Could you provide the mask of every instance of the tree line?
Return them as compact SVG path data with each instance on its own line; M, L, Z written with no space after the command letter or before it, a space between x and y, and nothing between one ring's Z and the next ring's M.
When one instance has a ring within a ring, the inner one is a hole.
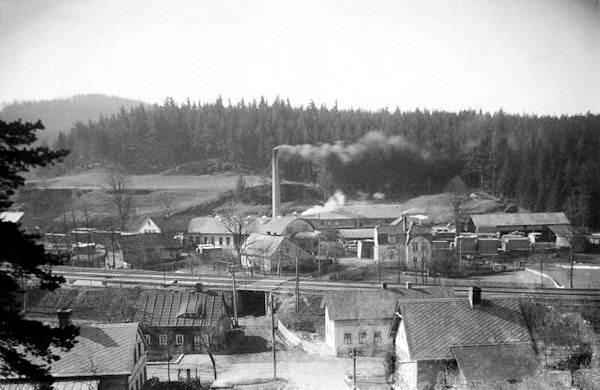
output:
M345 144L359 143L374 130L388 137L401 136L404 147L394 149L368 143L349 160L329 151L309 160L298 154L287 155L280 164L283 177L289 180L316 182L329 194L338 187L347 192L380 193L388 197L405 197L441 191L454 176L460 176L470 188L483 190L516 202L529 211L565 211L576 226L598 227L600 219L600 188L599 171L600 115L594 114L554 117L498 112L488 113L472 110L453 112L421 110L407 111L382 109L376 112L314 105L295 107L287 100L277 99L270 104L264 99L250 102L224 103L221 98L211 103L176 103L168 97L163 104L149 107L142 105L85 123L77 123L69 134L60 133L54 147L72 150L65 167L88 166L106 161L118 164L132 174L159 172L210 159L233 165L241 171L268 174L272 147L283 144L332 144L342 139Z

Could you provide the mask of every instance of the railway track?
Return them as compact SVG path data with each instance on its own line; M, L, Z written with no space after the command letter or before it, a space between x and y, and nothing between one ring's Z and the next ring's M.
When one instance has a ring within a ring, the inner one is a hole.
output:
M139 270L118 270L81 268L60 266L53 268L52 272L65 278L69 284L77 285L102 286L115 286L145 288L194 288L199 282L204 287L213 289L228 290L232 288L232 276L202 276L169 272L165 273L153 271ZM482 288L487 296L502 297L513 296L568 300L600 301L600 289L571 289L516 287L483 286ZM294 292L296 287L295 278L267 277L249 277L238 275L236 279L236 288L240 290L262 292L276 291L289 293ZM381 284L374 282L333 282L309 280L300 278L299 287L303 293L321 293L329 291L356 289L382 289ZM454 289L455 293L459 296L468 295L468 286L445 285ZM387 283L387 288L404 288L403 284ZM414 284L416 288L423 285Z

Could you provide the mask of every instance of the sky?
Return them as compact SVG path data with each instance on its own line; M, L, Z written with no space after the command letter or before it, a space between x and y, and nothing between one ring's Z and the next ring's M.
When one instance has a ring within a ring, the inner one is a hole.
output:
M283 98L298 106L313 102L343 108L412 110L416 108L455 111L466 109L547 115L600 113L600 6L597 0L243 0L128 0L0 0L0 102L48 99L88 93L100 93L161 103L167 96L179 101L213 102L219 95L226 101Z

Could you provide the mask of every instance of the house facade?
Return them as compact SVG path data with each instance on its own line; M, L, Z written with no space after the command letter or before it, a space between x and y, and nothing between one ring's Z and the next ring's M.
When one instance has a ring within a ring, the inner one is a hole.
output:
M130 232L137 234L156 234L164 232L153 219L149 217L142 217L131 223L132 228Z
M410 288L394 290L361 290L331 291L324 296L322 305L325 309L325 343L330 350L331 354L337 356L347 356L354 349L363 356L380 356L393 351L394 336L389 332L390 326L398 300L403 299L424 297L455 296L451 289L435 287L412 288L409 284Z
M473 288L468 298L453 298L410 300L400 301L391 327L394 340L396 359L396 369L395 378L399 388L414 389L439 386L449 388L468 389L473 383L496 384L516 383L535 376L539 368L536 356L533 351L531 338L522 313L519 300L510 299L481 299L481 289Z
M298 262L298 267L302 269L311 269L315 267L315 260L314 256L301 248L292 241L284 236L265 235L253 233L247 239L243 249L241 258L243 268L257 270L270 273L278 270L291 269L295 269L296 261Z
M195 248L199 245L207 248L211 246L215 248L234 250L234 245L233 236L222 221L220 217L205 216L203 217L197 217L190 220L186 234L186 241L188 245Z

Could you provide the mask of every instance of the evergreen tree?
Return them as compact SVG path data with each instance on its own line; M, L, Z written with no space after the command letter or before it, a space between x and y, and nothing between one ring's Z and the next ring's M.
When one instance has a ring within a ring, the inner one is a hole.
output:
M19 225L11 222L0 221L0 235L3 241L0 261L3 265L0 273L0 376L23 376L34 381L51 382L47 365L58 358L55 348L68 349L72 347L78 330L74 327L56 328L45 325L40 322L26 319L21 311L21 296L24 292L21 283L35 277L42 289L55 290L65 279L54 275L49 270L49 266L61 264L61 259L44 251L44 246L36 242L38 237L24 232ZM33 123L19 121L8 123L0 120L0 211L7 211L12 205L10 197L18 187L24 184L22 173L30 168L43 166L62 159L68 153L64 150L52 151L44 147L27 147L35 142L37 130L43 129L41 122Z

